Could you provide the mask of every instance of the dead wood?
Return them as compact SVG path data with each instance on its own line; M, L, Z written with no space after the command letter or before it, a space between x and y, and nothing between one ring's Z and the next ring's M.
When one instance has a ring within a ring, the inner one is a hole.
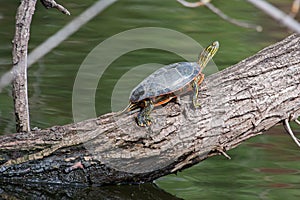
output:
M16 18L16 27L15 34L13 42L13 52L12 50L13 58L13 92L16 127L16 132L29 132L30 130L29 110L28 105L27 82L27 59L28 43L30 36L30 26L34 12L35 8L36 0L31 1L29 0L23 0L20 5L17 11Z
M51 8L55 8L63 13L63 14L70 15L70 12L63 6L55 2L57 1L54 0L41 0L41 2L47 9Z
M246 59L237 64L215 74L208 76L200 88L200 94L201 109L194 110L187 95L181 99L180 105L172 102L153 111L152 116L155 120L152 126L148 128L137 127L133 115L117 117L112 113L78 123L61 126L56 126L43 130L33 131L29 134L21 133L8 135L0 137L0 181L19 182L25 181L30 182L97 184L137 183L151 181L157 178L191 166L211 156L223 153L237 146L247 139L260 134L272 127L282 123L284 119L295 120L300 113L300 35L294 34L279 42L264 49L253 56Z
M30 37L30 27L33 15L35 10L36 0L23 0L18 8L16 16L16 27L15 34L13 42L13 49L12 53L13 57L13 92L14 106L16 126L16 132L30 132L30 122L28 101L27 86L27 76L28 54L27 56L28 48L28 44ZM58 4L53 0L40 0L46 8L56 8L62 12L66 14L70 15L69 11L59 4Z

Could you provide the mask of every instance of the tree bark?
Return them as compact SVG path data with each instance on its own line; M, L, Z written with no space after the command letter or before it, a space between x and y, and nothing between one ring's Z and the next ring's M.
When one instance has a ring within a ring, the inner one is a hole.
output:
M15 34L13 42L13 78L14 76L13 85L13 91L14 105L16 125L16 132L29 132L30 130L29 108L28 105L27 82L27 57L28 43L30 36L30 26L34 12L36 3L36 0L22 0L20 5L17 11L16 18L16 27Z
M253 56L244 60L237 64L206 78L200 88L200 96L198 100L201 104L201 108L195 110L189 101L189 95L182 97L180 103L169 102L166 106L155 109L151 114L154 120L153 124L149 128L137 127L133 115L116 117L113 113L106 114L97 118L63 126L56 126L44 130L34 131L30 134L19 133L0 137L0 180L13 182L32 181L59 183L101 184L134 183L147 182L168 174L173 173L191 166L213 155L222 154L252 137L260 134L272 127L279 124L285 119L294 120L300 113L300 35L294 34L279 42L264 49Z

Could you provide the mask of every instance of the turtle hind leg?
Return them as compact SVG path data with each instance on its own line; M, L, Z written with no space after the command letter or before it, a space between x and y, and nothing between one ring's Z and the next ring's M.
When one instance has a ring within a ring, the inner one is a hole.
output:
M150 100L144 100L144 107L139 113L136 118L137 124L140 126L150 126L151 124L151 119L150 114L154 107L154 105L152 101Z

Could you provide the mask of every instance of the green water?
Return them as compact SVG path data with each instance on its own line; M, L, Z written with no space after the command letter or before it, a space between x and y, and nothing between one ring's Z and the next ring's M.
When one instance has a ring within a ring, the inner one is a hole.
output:
M132 29L146 27L159 27L178 31L194 39L204 46L215 40L220 41L221 47L214 59L219 71L238 62L290 34L287 30L249 4L242 0L214 1L214 5L232 17L263 26L264 30L260 32L235 26L224 21L204 7L192 9L183 7L174 0L159 1L143 0L123 0L117 2L100 14L30 68L28 74L31 126L44 128L56 125L61 125L73 122L72 113L72 91L76 74L81 64L90 51L97 45L113 35ZM233 150L229 151L232 161L220 156L211 158L199 164L176 175L167 176L155 181L157 185L171 195L186 199L280 199L284 198L293 199L298 199L300 195L299 158L298 149L282 129L278 128L265 135L251 139ZM100 81L96 94L96 106L97 116L111 111L111 98L115 84L122 75L132 68L147 63L154 63L167 64L183 60L177 54L157 49L142 49L125 54L114 61L105 72ZM65 16L52 9L48 10L44 9L39 2L33 20L30 43L30 51L37 46L90 6L95 1L87 0L62 2L71 12L72 16ZM19 1L13 0L8 1L0 0L0 76L11 68L11 42L14 31L14 16ZM14 132L13 103L11 96L11 87L7 86L0 94L0 134ZM272 1L284 10L288 11L291 0L284 3L280 1ZM158 199L155 190L150 190L149 199ZM179 42L178 49L183 48Z

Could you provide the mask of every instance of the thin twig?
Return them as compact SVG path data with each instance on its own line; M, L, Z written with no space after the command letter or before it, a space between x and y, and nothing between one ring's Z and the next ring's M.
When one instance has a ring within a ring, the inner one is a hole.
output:
M261 32L263 28L262 27L262 26L251 24L241 21L231 18L225 14L219 9L214 6L213 4L209 3L207 3L206 6L212 11L223 19L235 25L246 28L254 29L258 32Z
M286 131L288 132L294 141L297 145L299 148L300 146L299 139L295 136L289 124L289 123L288 119L285 119L283 123Z
M201 6L205 6L211 10L213 12L226 21L227 21L230 23L241 27L254 29L259 32L263 31L262 30L262 27L258 25L251 24L234 19L228 16L219 9L212 4L211 5L210 0L201 0L198 2L191 3L184 0L176 0L184 6L187 7L192 7L192 8Z
M218 148L217 151L218 151L225 157L230 160L231 158L222 148Z
M185 1L186 0L176 0L183 5L183 6L193 8L201 6L203 6L211 1L212 0L202 0L198 2L193 2L193 3Z
M51 8L55 8L62 12L63 13L67 15L70 15L70 13L66 8L59 4L54 1L56 0L41 0L41 2L47 9Z
M295 122L299 125L300 125L300 121L297 119L295 119Z
M263 11L274 19L276 20L286 27L293 31L297 33L300 33L300 23L298 22L290 16L286 14L279 9L274 6L266 1L262 0L247 0L247 1Z

